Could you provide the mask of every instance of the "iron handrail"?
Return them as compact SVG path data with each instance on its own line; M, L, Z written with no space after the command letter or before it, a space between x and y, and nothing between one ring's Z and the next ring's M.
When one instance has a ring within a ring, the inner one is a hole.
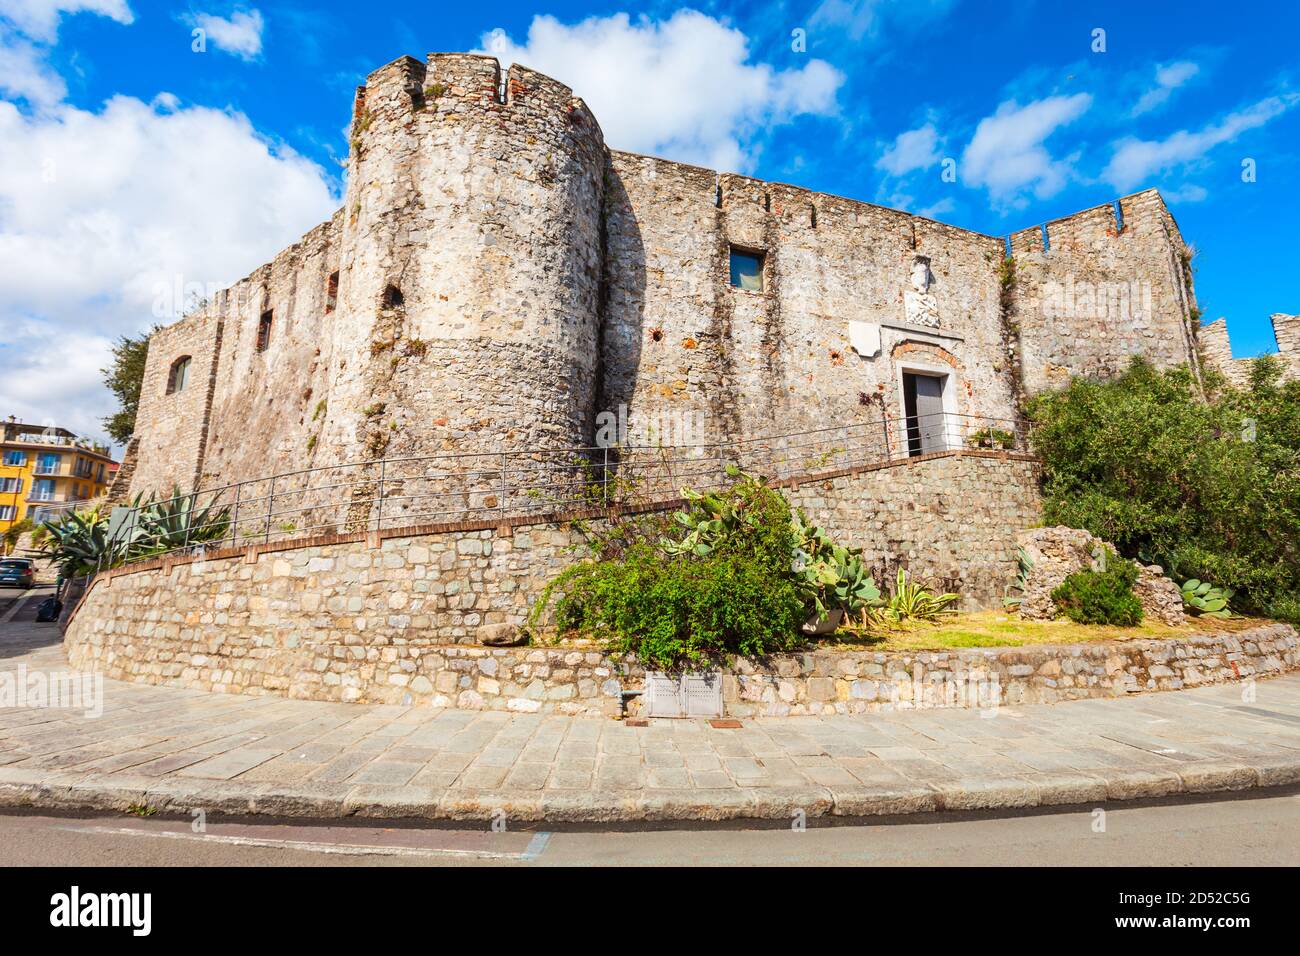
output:
M948 412L922 416L889 417L787 433L730 440L669 445L628 444L449 452L432 455L406 455L298 469L159 499L140 506L158 508L186 501L194 511L203 499L209 509L224 509L229 530L215 541L192 542L188 525L183 543L138 557L142 559L183 550L191 551L250 538L264 540L319 530L378 530L417 519L444 518L451 520L551 512L575 507L661 501L678 497L683 485L708 490L725 485L729 464L782 479L904 459L925 450L923 440L938 441L940 451L969 447L976 435L1006 451L1027 451L1028 423L1012 419ZM133 530L138 526L138 507L116 526ZM410 465L426 466L413 473L404 471ZM637 485L650 485L647 495Z

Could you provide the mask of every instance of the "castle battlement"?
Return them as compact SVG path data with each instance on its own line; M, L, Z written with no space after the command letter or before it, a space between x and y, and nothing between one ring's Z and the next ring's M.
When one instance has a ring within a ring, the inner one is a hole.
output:
M153 336L140 404L133 492L226 483L309 467L400 456L527 448L552 450L597 444L609 414L625 425L620 444L701 444L748 436L792 433L913 415L989 421L1016 419L1024 396L1080 376L1112 375L1138 353L1163 366L1197 362L1194 296L1183 238L1156 190L1148 190L1004 237L990 236L867 202L607 148L598 120L567 85L532 70L474 54L435 53L422 60L404 56L372 72L354 98L348 185L340 212L193 314ZM189 361L187 386L175 390L170 369ZM937 438L918 428L917 452Z
M1251 366L1254 360L1250 358L1234 358L1232 350L1226 318L1222 317L1199 328L1199 343L1202 357L1207 366L1216 370L1231 384L1242 386L1249 380ZM1273 313L1270 318L1277 348L1276 357L1282 364L1284 380L1300 380L1300 315Z

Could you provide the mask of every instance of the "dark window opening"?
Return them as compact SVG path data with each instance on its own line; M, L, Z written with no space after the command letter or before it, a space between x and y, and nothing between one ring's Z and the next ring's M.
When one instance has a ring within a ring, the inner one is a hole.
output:
M328 314L334 311L337 301L339 273L337 271L330 274L328 278L325 305L325 313Z
M269 310L262 313L259 323L256 348L260 352L265 351L269 344L271 333L273 314L273 310Z
M742 250L732 247L730 253L730 283L734 287L749 291L762 292L764 288L763 275L764 257L762 253Z
M402 293L397 286L391 284L386 287L383 295L382 304L382 308L387 309L395 309L404 306L404 298Z
M944 376L909 373L905 372L903 376L903 393L908 455L915 456L943 450L946 446L945 435L945 417L943 407L943 392Z
M191 356L183 356L176 359L170 367L166 389L166 394L173 394L181 391L186 387L191 363Z

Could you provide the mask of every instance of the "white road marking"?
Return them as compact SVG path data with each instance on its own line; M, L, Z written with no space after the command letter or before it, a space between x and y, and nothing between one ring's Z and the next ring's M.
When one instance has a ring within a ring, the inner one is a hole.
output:
M513 860L532 860L541 854L549 840L550 834L545 832L536 833L524 851L516 853L504 853L489 851L446 849L429 849L375 845L327 843L259 837L142 830L126 827L88 826L63 826L57 828L73 832L103 835L178 839L200 842L215 842L227 845L296 850L342 855L377 855L407 857L432 857L449 856L488 859Z
M0 620L0 624L6 624L15 617L18 612L32 595L30 588L23 592L21 597L17 598L14 603Z

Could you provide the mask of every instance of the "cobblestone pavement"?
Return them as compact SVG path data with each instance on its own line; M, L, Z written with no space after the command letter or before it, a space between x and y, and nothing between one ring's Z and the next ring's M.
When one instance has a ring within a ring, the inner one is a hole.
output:
M747 719L739 729L719 729L698 721L656 720L643 728L603 719L332 703L220 694L104 680L101 716L88 716L82 709L0 705L0 805L115 808L144 804L157 809L323 816L430 817L471 820L502 812L515 819L593 822L837 814L852 815L1073 804L1300 783L1300 673L1272 680L1142 696L1000 709L878 713L856 716ZM33 675L68 671L55 626L32 623L35 601L0 629L0 687L32 686Z

